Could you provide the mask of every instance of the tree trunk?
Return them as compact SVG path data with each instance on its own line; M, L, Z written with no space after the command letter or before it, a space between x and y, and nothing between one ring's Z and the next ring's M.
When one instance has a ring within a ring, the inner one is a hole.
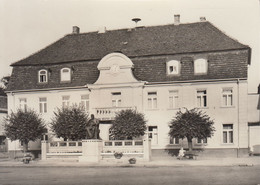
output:
M28 152L28 144L29 142L28 141L24 141L23 144L23 149L24 153Z
M188 145L189 151L192 151L192 138L187 138L188 142Z

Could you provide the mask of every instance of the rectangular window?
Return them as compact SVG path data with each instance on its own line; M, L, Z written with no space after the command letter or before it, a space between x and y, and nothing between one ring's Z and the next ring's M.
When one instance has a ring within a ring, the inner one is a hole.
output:
M167 73L170 75L176 75L180 74L180 66L181 68L180 63L180 61L174 60L169 61L167 62L167 66L168 70L167 68Z
M70 68L65 68L61 69L61 73L60 71L61 75L61 81L66 81L64 82L68 81L66 82L71 81L71 72Z
M158 143L158 127L156 126L148 126L148 136L151 140L151 144L153 145L157 145Z
M223 124L223 143L233 143L233 124Z
M177 145L180 144L180 139L176 137L170 137L169 144ZM170 129L172 129L172 126L170 126Z
M178 91L169 91L169 108L178 108Z
M197 92L197 107L206 107L207 105L207 94L206 90L200 90L198 91Z
M68 108L69 106L69 104L70 96L62 96L62 107L64 108Z
M207 138L198 138L197 141L198 144L206 144L207 142Z
M42 113L47 113L47 98L45 97L41 98L39 98L39 112Z
M26 111L27 111L27 99L25 98L20 98L19 101L19 105L20 103L19 107L21 110Z
M180 138L174 137L170 137L170 142L168 143L176 145L180 144L179 139Z
M38 77L39 83L46 83L48 79L47 76L48 74L47 70L42 69L42 71L41 69L38 73Z
M199 58L200 59L196 59L194 62L194 70L195 74L206 74L207 72L207 60L203 58Z
M112 107L121 107L121 102L122 104L121 97L121 92L116 92L112 93Z
M156 109L157 107L157 92L148 92L148 109Z
M81 95L81 105L83 110L85 111L89 111L89 95L88 94L86 95Z
M223 106L232 106L233 104L233 93L232 89L223 89L222 94L222 98Z

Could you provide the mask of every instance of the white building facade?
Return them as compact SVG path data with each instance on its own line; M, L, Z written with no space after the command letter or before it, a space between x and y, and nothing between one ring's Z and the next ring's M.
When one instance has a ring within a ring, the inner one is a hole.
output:
M6 138L4 130L5 118L7 115L7 97L5 93L4 93L2 88L0 88L0 152L6 152L8 151L8 147Z
M214 120L216 132L212 138L196 138L193 142L193 147L203 149L218 156L239 155L247 155L249 144L248 137L247 92L247 66L250 62L250 48L228 37L207 21L189 24L178 24L141 28L108 31L100 33L94 32L81 34L78 32L68 35L51 45L35 54L13 64L13 71L8 91L8 112L21 108L30 108L36 110L49 124L55 110L63 106L70 106L74 104L83 105L85 110L89 114L94 114L100 121L101 138L109 141L109 129L113 123L116 112L125 109L133 109L144 114L147 121L147 134L152 139L152 150L178 149L182 146L187 147L187 141L168 137L169 123L178 110L197 108L202 110ZM20 149L19 142L9 144L9 151ZM39 143L30 144L30 150L39 149ZM53 136L48 139L55 139Z

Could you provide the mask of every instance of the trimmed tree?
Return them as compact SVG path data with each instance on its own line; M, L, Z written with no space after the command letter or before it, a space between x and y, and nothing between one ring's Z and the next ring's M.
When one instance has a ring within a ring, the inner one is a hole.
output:
M0 81L3 85L3 87L1 88L6 89L9 83L11 77L9 76L5 76L3 77L2 77Z
M23 144L23 148L24 152L28 152L28 145L29 141L36 141L36 140L41 138L42 134L46 133L48 131L47 130L43 121L40 117L35 111L31 110L27 110L25 111L21 109L18 109L15 113L13 112L5 118L5 124L4 129L5 127L5 134L11 141L18 140Z
M170 127L171 127L169 134L170 137L175 138L179 138L184 139L182 138L187 138L188 143L189 151L192 151L192 139L195 138L199 138L201 139L213 136L213 131L214 133L215 129L213 126L214 122L210 119L210 117L201 111L197 109L193 109L189 110L187 108L185 112L178 111L175 116L170 123Z
M54 117L52 118L51 127L52 131L55 133L57 137L61 137L65 140L70 139L75 141L76 140L85 139L86 137L86 128L88 119L88 115L83 111L81 107L75 105L73 106L60 109L58 108L56 112L54 112Z
M115 119L111 128L110 129L111 134L110 135L111 138L116 139L122 140L127 139L133 139L133 138L142 136L145 134L146 126L146 120L144 119L144 115L134 110L129 109L127 110L123 110L117 113Z
M0 79L0 95L5 96L6 96L5 92L3 91L5 91L10 80L10 76L6 76Z

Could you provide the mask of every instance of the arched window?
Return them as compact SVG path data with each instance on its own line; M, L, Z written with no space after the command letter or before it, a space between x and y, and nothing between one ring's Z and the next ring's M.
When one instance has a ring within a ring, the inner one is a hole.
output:
M180 62L176 60L172 60L168 62L167 63L167 73L170 75L176 75L180 74Z
M196 59L194 62L194 70L195 74L206 74L207 72L208 65L207 64L207 60L202 58L198 58L200 59Z
M69 68L62 68L61 71L61 81L66 81L64 82L68 81L71 81L71 69Z
M41 70L38 72L38 79L39 83L46 83L48 80L48 74L47 70L43 70L45 69Z

